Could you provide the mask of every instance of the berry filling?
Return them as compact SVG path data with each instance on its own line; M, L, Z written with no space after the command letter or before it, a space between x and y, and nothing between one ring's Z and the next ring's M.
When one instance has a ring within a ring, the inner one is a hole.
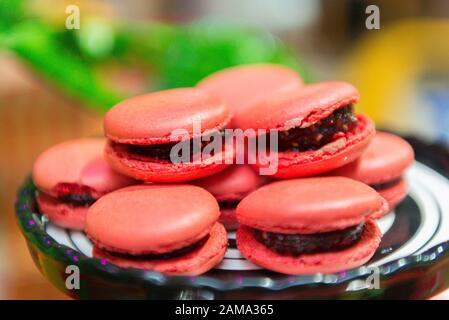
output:
M158 254L140 254L136 255L125 253L112 251L105 249L100 249L107 251L108 254L115 257L123 259L137 261L158 260L174 258L184 255L193 251L199 248L205 244L209 238L209 234L193 244L187 246L170 252Z
M383 183L371 184L370 186L377 191L389 188L394 186L400 183L401 182L401 178L397 178Z
M217 132L222 140L222 147L224 147L225 141L225 131L223 129L205 137L204 136L183 141L160 144L144 145L137 145L113 143L113 147L116 149L121 149L129 155L138 159L142 157L163 162L171 162L176 163L182 161L172 161L171 156L171 151L175 144L179 146L177 155L174 156L180 159L188 159L192 163L203 152L204 148L215 141L216 137L218 137ZM189 150L189 155L183 155L184 150ZM212 156L214 150L212 150Z
M323 233L311 234L286 234L272 233L256 229L252 229L255 239L277 253L285 255L297 256L301 254L310 253L315 253L339 250L349 247L359 240L364 230L364 223L352 227L341 230Z
M72 183L60 183L54 188L54 192L56 195L56 200L75 206L83 206L87 207L94 203L96 200L93 195L96 192L91 188L87 186Z
M278 151L293 151L300 152L319 149L325 145L333 141L337 138L338 134L350 132L357 126L357 119L353 111L352 105L347 105L336 110L327 117L312 125L305 128L300 128L296 127L288 130L279 132L278 141Z
M219 201L219 205L220 209L222 209L237 208L235 207L239 204L240 200L229 200L227 201Z
M87 207L94 203L97 200L86 194L84 195L68 195L57 199L65 203L69 203L75 206L85 206Z

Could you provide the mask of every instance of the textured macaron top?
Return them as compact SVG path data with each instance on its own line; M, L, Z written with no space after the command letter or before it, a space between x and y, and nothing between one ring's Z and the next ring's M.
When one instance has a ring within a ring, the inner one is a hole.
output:
M333 175L340 175L352 178L368 184L373 184L387 182L395 178L399 178L412 163L414 159L414 152L411 146L405 140L395 135L383 132L377 132L367 149L358 160L336 170L331 173Z
M275 182L262 187L244 198L237 207L237 219L241 224L266 231L290 234L307 234L325 232L343 229L364 222L367 215L373 214L385 205L385 200L372 188L360 182L345 177L315 177L311 178L298 179Z
M214 195L218 201L235 200L239 200L259 187L263 181L263 177L259 176L256 172L247 165L235 165L214 175L191 182L194 184L204 188Z
M172 141L180 141L195 135L194 127L198 126L201 134L220 129L228 123L231 117L229 110L221 100L198 88L178 88L137 96L123 101L109 110L104 119L104 129L107 137L119 143L140 144L166 143ZM189 136L179 138L178 135L185 135Z
M278 91L298 88L302 86L303 82L299 75L293 70L282 65L270 64L249 64L228 68L214 73L199 82L197 86L210 92L223 99L233 113L238 111L245 107Z
M55 188L62 183L75 184L81 186L86 186L91 188L99 195L134 183L135 181L112 170L106 161L103 156L106 139L102 138L85 138L72 140L58 144L48 149L39 155L34 164L32 172L33 180L39 190L43 191L51 195L56 196L56 192Z
M356 88L348 83L340 81L333 81L329 82L324 82L307 85L297 90L290 90L276 93L263 101L256 103L244 109L236 115L236 125L244 130L249 129L270 129L287 130L294 127L305 128L315 123L328 116L338 108L357 102L359 98L359 94Z
M164 253L188 246L207 236L212 226L219 219L219 207L215 198L207 191L197 186L178 184L180 185L141 185L124 188L108 194L96 201L89 209L86 220L86 232L97 246L117 252L133 254Z

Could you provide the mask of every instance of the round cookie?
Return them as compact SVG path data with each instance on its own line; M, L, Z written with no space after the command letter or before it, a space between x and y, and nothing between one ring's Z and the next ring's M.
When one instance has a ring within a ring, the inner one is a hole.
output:
M134 186L118 190L99 199L88 211L86 223L86 232L94 244L94 256L98 258L104 258L120 266L147 269L174 275L197 275L207 271L220 262L223 257L227 247L227 235L223 226L217 222L219 215L219 207L214 197L207 191L199 187L190 185L175 184L173 185L146 185Z
M363 154L355 161L345 166L335 170L328 174L335 175L344 176L358 180L369 185L378 191L388 202L391 210L399 203L404 199L407 193L407 186L403 177L404 173L414 160L414 152L411 146L403 139L393 134L382 132L377 132L371 143Z
M106 148L106 157L113 168L119 172L139 180L154 182L178 182L196 179L213 174L222 170L233 160L234 152L233 148L223 148L217 152L204 152L206 137L211 137L211 143L216 139L223 139L222 131L230 120L231 114L222 101L197 88L179 88L144 95L128 99L113 107L106 115L104 121L104 129L109 142ZM197 144L201 144L201 148L194 148Z
M101 196L112 191L135 183L135 181L112 170L104 158L103 153L106 140L102 138L86 138L72 140L53 146L40 154L33 165L32 176L38 191L37 201L40 211L48 216L50 220L61 227L80 230L84 228L85 217L88 207Z
M299 75L293 70L282 65L270 64L248 64L224 69L214 73L205 78L197 84L197 86L210 92L223 100L228 106L235 117L244 109L254 103L260 101L277 92L287 90L296 89L303 86L303 82ZM233 119L230 124L230 127L234 127L237 120Z
M307 85L300 89L276 94L259 103L254 104L242 111L236 119L239 127L245 130L250 129L268 132L275 130L278 134L278 139L270 142L269 153L271 157L276 156L277 162L277 169L273 176L279 178L289 178L307 176L327 172L351 162L358 158L368 145L375 133L374 123L364 115L354 115L352 106L359 100L359 95L356 89L349 83L335 81ZM266 167L259 155L255 164L257 168ZM264 139L270 136L259 134L258 139Z
M237 245L242 254L249 260L267 269L282 273L300 275L306 274L338 272L364 264L371 258L380 242L380 231L370 216L385 212L388 208L386 201L374 190L361 182L342 177L317 177L274 182L260 188L243 199L237 207L237 218L240 224L236 237Z

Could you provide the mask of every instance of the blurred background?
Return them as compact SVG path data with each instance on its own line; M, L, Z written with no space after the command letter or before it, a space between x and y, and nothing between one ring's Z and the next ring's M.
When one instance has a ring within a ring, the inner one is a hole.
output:
M280 63L294 68L308 82L335 79L347 80L357 86L361 93L361 102L356 106L373 117L378 126L433 141L449 142L449 1L440 0L374 1L336 0L190 0L127 0L0 0L0 253L0 299L65 299L39 273L28 254L25 242L15 223L13 209L16 190L30 172L34 158L47 147L70 138L102 134L102 116L106 110L125 97L160 89L194 85L202 78L212 72L233 65L258 62ZM365 24L367 18L366 7L373 4L380 8L380 29L368 30ZM76 26L71 19L78 10L80 19L80 29L68 29L65 25Z

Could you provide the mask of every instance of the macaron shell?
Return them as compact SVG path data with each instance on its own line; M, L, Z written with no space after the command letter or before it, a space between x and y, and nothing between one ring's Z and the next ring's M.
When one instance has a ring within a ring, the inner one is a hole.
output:
M170 252L177 249L185 247L199 240L208 234L211 227L219 218L219 207L214 197L204 189L190 185L140 185L121 189L108 194L96 201L89 209L86 220L86 232L93 242L98 246L112 251L133 254L158 253Z
M370 213L368 217L371 219L378 219L382 217L387 214L390 210L390 207L388 202L385 198L381 196L382 203L380 207L377 208L379 209L372 211L374 212Z
M178 141L221 129L230 121L231 114L223 102L198 88L179 88L147 94L128 99L120 103L109 110L104 119L104 125L105 133L108 138L120 143L133 144L143 144L166 143L173 141ZM194 128L195 124L200 125L199 132L195 134ZM186 134L181 139L174 131Z
M374 124L371 120L364 116L358 114L358 124L355 130L328 144L317 150L302 152L281 152L277 153L278 164L277 171L270 176L277 178L292 178L308 176L324 173L345 165L357 159L366 149L375 134ZM266 163L261 162L259 157L257 157L254 166L257 171L267 167ZM275 153L269 157L276 157Z
M239 224L236 215L236 209L234 208L226 208L220 210L220 215L219 222L223 224L225 226L226 230L235 230L238 228Z
M233 162L234 156L234 150L231 148L225 148L224 152L218 153L211 157L200 161L188 163L180 163L158 162L147 161L135 159L124 153L119 152L113 148L111 143L108 143L105 149L105 156L108 162L113 169L122 174L141 181L165 183L189 181L209 176L217 173L227 168Z
M48 149L38 156L34 164L32 174L34 182L38 189L52 195L56 196L54 189L59 183L71 183L89 187L93 189L100 195L135 183L135 181L112 170L104 158L103 153L106 139L100 138L86 138L82 139L71 140L54 146Z
M258 189L243 199L237 207L237 218L240 224L267 231L288 234L309 234L339 230L362 223L368 215L377 212L387 203L374 189L358 181L342 177L315 177L274 182Z
M88 207L80 206L73 206L59 201L45 194L40 193L36 198L37 204L41 213L47 215L50 221L55 224L63 228L74 230L83 230L85 226L85 222L88 209Z
M412 163L414 159L414 152L411 146L403 139L395 135L382 132L377 132L366 150L359 159L351 163L332 172L331 174L346 176L363 182L369 184L373 184L391 181L401 176L404 172Z
M101 248L95 247L93 253L94 257L107 260L121 267L128 268L133 268L144 269L161 272L170 275L181 275L192 276L199 275L208 271L221 262L225 254L227 247L227 234L225 228L219 223L215 223L211 228L209 238L205 244L199 248L184 255L173 258L157 260L135 260L120 258L109 253Z
M365 229L359 241L346 249L321 253L305 254L295 257L279 254L257 241L254 237L251 229L245 226L240 227L237 232L236 237L237 246L243 256L252 262L266 269L281 273L292 275L308 275L318 273L333 273L351 269L362 265L369 261L374 254L380 243L381 237L381 233L375 222L371 220L366 220Z
M214 175L198 180L191 182L207 190L215 196L218 201L240 200L245 196L259 187L262 183L264 179L260 176L248 165L235 165Z
M225 69L212 74L207 77L196 85L221 98L227 105L232 113L236 114L248 106L266 98L276 92L280 92L300 88L303 86L303 82L299 75L293 70L283 66L274 64L249 64ZM232 127L236 121L232 120L230 126Z
M395 184L391 187L385 188L378 190L378 193L388 202L390 210L394 209L403 199L405 199L408 190L406 181L402 178L399 183ZM377 218L379 217L375 217L373 218Z
M244 130L249 129L271 129L286 130L295 127L299 127L303 128L315 123L328 116L334 111L340 107L348 105L357 102L359 98L359 92L349 83L338 81L311 84L304 86L297 90L290 90L277 93L262 101L251 105L235 115L236 119L236 125Z

